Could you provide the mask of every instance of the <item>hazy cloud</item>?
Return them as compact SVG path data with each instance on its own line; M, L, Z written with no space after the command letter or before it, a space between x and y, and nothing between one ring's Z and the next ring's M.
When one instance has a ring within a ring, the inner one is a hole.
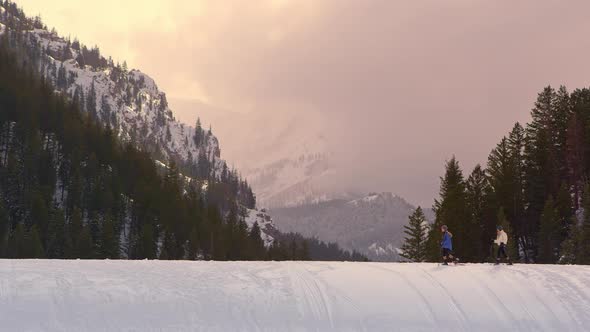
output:
M170 96L200 99L227 109L251 112L320 112L332 120L325 125L332 144L344 166L339 183L361 187L365 190L392 190L416 202L429 205L436 194L444 160L456 153L468 172L476 162L484 162L488 152L516 121L526 121L536 94L543 86L565 84L570 87L589 86L590 22L587 18L590 6L587 1L392 1L388 0L260 1L66 1L20 0L30 13L41 12L49 25L55 25L62 33L80 36L83 41L98 44L105 53L129 60L130 65L151 74Z

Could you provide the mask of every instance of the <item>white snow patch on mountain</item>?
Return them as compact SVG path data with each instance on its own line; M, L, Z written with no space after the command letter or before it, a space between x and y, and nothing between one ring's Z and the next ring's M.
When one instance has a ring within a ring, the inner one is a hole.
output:
M174 118L172 111L168 106L165 93L160 91L153 79L140 71L134 69L113 75L116 68L110 65L102 70L94 70L89 66L82 66L76 61L79 52L62 37L43 29L35 29L28 32L42 50L46 50L50 54L63 56L66 49L69 53L66 59L61 60L49 55L40 70L42 74L57 84L60 67L64 67L65 90L70 97L74 96L77 90L86 96L93 92L96 100L96 115L102 123L110 125L121 140L136 142L141 147L156 151L166 160L174 158L197 163L200 153L212 164L212 173L218 177L225 163L220 157L220 150L217 138L209 134L205 136L205 141L198 145L194 140L195 128L181 123Z
M256 222L260 228L261 232L261 238L267 248L272 245L274 241L274 236L270 235L275 229L271 216L264 209L260 210L251 209L247 209L247 214L245 218L246 223L251 230Z
M39 260L0 260L0 275L2 279L2 295L0 299L1 329L8 331L494 331L586 331L590 325L590 266L521 265L509 266L475 265L442 267L436 264L305 262L81 261Z

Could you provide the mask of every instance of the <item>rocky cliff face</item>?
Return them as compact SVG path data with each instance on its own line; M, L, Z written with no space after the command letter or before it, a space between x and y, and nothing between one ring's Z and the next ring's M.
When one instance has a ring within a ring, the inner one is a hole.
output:
M166 163L173 160L188 170L191 175L202 177L212 176L219 177L226 164L220 157L220 150L217 138L210 132L183 124L177 121L168 105L165 93L160 90L152 78L138 70L128 70L125 65L116 65L98 55L98 50L87 50L78 43L63 39L56 34L43 29L34 29L26 32L28 43L39 71L47 80L51 81L58 90L79 102L83 110L113 129L119 138L135 143ZM95 58L88 59L93 53Z

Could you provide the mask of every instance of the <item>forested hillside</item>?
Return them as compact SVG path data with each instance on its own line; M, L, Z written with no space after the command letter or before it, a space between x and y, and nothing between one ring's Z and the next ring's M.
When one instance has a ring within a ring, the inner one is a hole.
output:
M15 56L7 47L7 35L3 35L0 45L0 176L1 192L0 243L3 257L157 258L184 259L210 258L217 259L259 259L272 258L262 242L258 225L249 231L244 221L239 219L235 209L225 218L221 217L219 207L204 198L200 181L187 182L172 163L162 176L148 153L140 151L128 143L120 143L110 127L104 128L86 113L80 112L76 104L54 94L52 86L45 81L36 78L37 74L26 69L23 59Z
M128 68L125 61L121 64L103 56L97 46L89 48L76 39L63 38L53 29L49 30L39 17L30 18L14 3L7 1L0 1L0 5L3 9L0 20L6 27L10 48L18 52L18 56L26 60L26 66L39 74L57 91L77 103L80 110L87 113L96 121L111 128L114 136L125 142L131 142L139 149L150 153L153 158L167 165L174 162L183 174L208 184L212 199L216 199L226 213L235 201L252 210L256 204L255 196L246 181L242 179L236 169L230 169L220 155L221 151L218 141L211 129L205 129L196 117L194 127L188 126L176 120L168 105L166 94L160 90L152 78L138 70Z
M165 95L159 92L152 79L137 71L130 71L101 57L97 47L90 50L76 41L65 40L48 31L39 18L30 19L13 3L0 1L0 71L0 253L1 257L209 259L225 260L262 259L307 259L328 252L328 260L351 256L337 248L311 239L312 254L305 239L281 234L273 228L269 217L254 210L255 198L248 185L220 159L218 143L210 131L203 130L198 121L195 129L176 123L166 104ZM179 147L176 140L184 136L184 145ZM167 139L161 140L162 128ZM165 159L166 164L154 158Z
M496 225L503 225L509 235L509 249L513 256L524 262L590 264L590 89L577 89L570 93L562 86L558 89L548 86L539 93L531 113L532 121L524 127L517 123L490 153L486 167L477 166L466 178L454 157L447 162L445 174L441 179L440 196L435 203L436 221L430 232L426 248L428 260L439 260L440 225L446 224L454 235L453 243L457 256L469 261L481 261L490 256L491 239L495 237Z

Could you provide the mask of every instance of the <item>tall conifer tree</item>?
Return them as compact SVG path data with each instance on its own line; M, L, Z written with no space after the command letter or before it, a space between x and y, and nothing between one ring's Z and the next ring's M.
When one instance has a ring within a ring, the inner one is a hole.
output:
M400 255L405 258L414 262L421 262L425 260L426 252L426 228L425 226L426 222L424 214L421 207L417 207L413 213L409 217L409 224L404 226L404 232L406 235L404 242L401 248L402 252Z

